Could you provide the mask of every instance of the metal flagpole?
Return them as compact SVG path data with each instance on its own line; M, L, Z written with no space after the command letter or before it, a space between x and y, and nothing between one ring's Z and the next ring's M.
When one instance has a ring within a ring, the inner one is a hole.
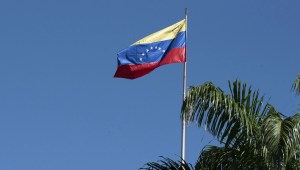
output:
M182 117L182 128L181 145L181 153L182 163L184 163L185 159L185 146L186 130L186 122L185 117ZM185 100L186 94L186 61L184 62L183 77L183 101ZM185 56L187 60L187 43L186 45L187 41L187 17L188 11L186 7L185 10L185 14L186 26L185 43Z

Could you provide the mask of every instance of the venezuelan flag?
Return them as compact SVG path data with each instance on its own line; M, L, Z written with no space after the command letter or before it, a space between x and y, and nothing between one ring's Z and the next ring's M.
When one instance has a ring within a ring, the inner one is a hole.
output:
M118 63L118 67L114 77L120 78L133 79L143 76L149 73L158 67L166 64L186 62L185 52L186 48L185 46L186 26L186 21L185 19L181 21L161 30L150 35L136 42L127 48L119 52L117 57Z

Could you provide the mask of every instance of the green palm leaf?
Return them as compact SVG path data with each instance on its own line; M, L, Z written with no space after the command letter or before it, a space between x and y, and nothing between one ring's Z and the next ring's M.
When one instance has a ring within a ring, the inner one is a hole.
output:
M213 83L209 82L199 86L194 86L190 87L185 100L182 106L182 117L184 117L189 121L196 121L199 126L205 125L205 128L220 140L220 142L225 142L225 145L228 146L234 143L235 139L240 135L251 137L253 133L253 129L257 120L257 118L260 113L263 102L263 97L259 97L259 91L252 91L251 87L247 87L245 83L241 83L241 82L237 80L232 83L229 82L230 94L224 93L220 88L216 87Z
M163 159L156 162L150 162L145 164L144 167L140 168L140 170L194 170L193 166L190 164L189 164L182 160L180 161L175 161L169 158L164 157L160 157Z
M260 156L254 155L254 149L250 146L246 145L242 146L247 148L229 148L213 146L206 146L203 151L202 151L198 160L197 161L195 168L197 170L212 170L214 169L233 170L237 169L242 170L254 170L264 169L268 168L264 165L263 160Z
M298 114L290 117L286 117L278 112L273 108L272 108L267 116L264 121L263 130L262 136L264 137L264 144L268 151L265 155L272 158L273 162L281 164L277 166L283 166L287 165L288 161L299 151L300 137L300 115Z
M300 95L300 76L299 74L296 78L296 79L293 84L292 88L296 93L296 94Z

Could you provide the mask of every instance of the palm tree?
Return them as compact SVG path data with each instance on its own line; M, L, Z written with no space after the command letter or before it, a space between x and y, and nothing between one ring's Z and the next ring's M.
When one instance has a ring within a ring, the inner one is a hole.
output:
M276 111L274 107L270 104L263 105L264 98L259 96L259 91L254 91L244 83L237 80L232 83L229 82L229 94L227 94L218 87L210 82L197 86L190 87L187 95L182 107L182 117L191 122L195 122L200 126L204 125L209 132L216 137L221 146L206 146L201 152L198 160L195 166L195 170L227 169L296 169L300 163L300 145L300 114L288 117ZM151 169L155 162L146 164L146 168ZM164 170L158 168L154 170Z
M257 127L256 131L251 138L252 142L243 139L241 140L236 140L231 146L227 147L223 146L219 147L213 146L207 146L201 153L196 165L196 169L219 169L221 168L226 169L296 169L300 167L299 150L299 129L300 115L295 115L291 117L286 117L282 115L273 108L270 108L267 115L257 123Z

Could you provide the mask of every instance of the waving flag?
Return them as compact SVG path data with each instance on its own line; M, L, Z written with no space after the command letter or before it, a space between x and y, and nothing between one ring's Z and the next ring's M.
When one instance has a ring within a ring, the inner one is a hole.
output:
M186 62L185 49L186 23L185 19L177 23L161 30L150 35L136 42L127 48L119 52L117 57L118 63L118 67L114 77L120 78L133 79L143 76L149 73L158 67L166 64Z

